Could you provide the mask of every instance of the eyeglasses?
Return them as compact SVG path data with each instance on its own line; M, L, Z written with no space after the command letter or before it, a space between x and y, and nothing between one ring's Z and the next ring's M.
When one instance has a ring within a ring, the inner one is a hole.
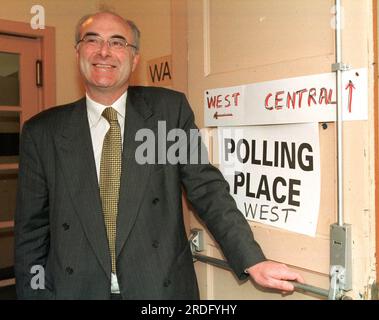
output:
M101 36L95 35L85 35L83 38L76 43L76 47L81 43L89 47L91 47L95 49L99 49L103 46L104 42L107 42L108 47L112 50L120 50L124 49L129 46L137 50L137 46L128 43L125 39L119 38L114 37L107 40L104 40Z

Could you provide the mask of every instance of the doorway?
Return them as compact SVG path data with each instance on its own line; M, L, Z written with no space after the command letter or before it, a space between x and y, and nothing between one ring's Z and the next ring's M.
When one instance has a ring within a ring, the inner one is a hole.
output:
M373 0L373 15L374 53L375 68L374 69L374 112L375 134L375 154L377 155L379 151L379 109L378 111L379 103L379 91L378 82L379 70L378 65L379 49L378 45L379 39L378 19L379 20L378 14L379 0ZM375 221L376 225L376 279L379 279L379 257L378 253L379 245L379 184L379 160L377 156L375 158L375 199L376 217ZM378 291L376 288L376 299L378 299ZM378 283L378 280L375 282ZM375 287L378 288L378 286Z
M18 172L19 137L23 123L37 113L55 103L55 81L48 80L55 77L55 67L43 71L44 55L55 56L55 51L50 43L54 41L54 30L50 28L44 32L43 30L35 31L28 24L8 21L0 20L0 204L0 299L15 298L14 282L15 284L13 265L14 267L14 216L16 204L16 196ZM56 59L49 59L49 65ZM44 86L44 80L49 83Z

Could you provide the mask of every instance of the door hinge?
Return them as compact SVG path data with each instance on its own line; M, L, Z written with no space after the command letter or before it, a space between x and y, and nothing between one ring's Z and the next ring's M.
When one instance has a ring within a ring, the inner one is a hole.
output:
M43 73L42 60L36 60L36 86L38 87L42 87L43 85Z

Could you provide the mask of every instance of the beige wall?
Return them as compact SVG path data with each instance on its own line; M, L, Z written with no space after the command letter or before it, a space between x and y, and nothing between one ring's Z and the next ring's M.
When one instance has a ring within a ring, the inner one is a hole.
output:
M76 23L81 16L95 11L104 4L118 13L136 22L142 32L141 49L141 63L133 79L133 83L146 84L146 61L158 57L171 54L170 0L146 0L142 1L134 0L112 0L108 1L90 0L21 0L1 0L0 19L29 22L33 16L30 12L32 6L38 4L43 6L45 10L45 24L56 28L56 50L57 104L66 103L82 97L82 91L76 65L74 46L74 31Z
M375 278L376 260L375 235L377 223L375 219L375 175L379 174L375 172L374 160L376 156L374 148L375 125L374 120L374 65L373 20L373 9L371 0L360 1L348 0L343 2L345 21L342 40L342 58L344 62L349 64L355 68L364 67L368 69L368 121L361 121L347 122L344 126L344 212L346 222L352 224L352 233L353 241L352 245L353 283L353 298L370 298L370 285Z
M171 0L126 0L128 1L113 0L106 3L112 3L116 12L120 14L128 17L137 24L141 31L141 57L140 64L135 73L132 82L147 86L146 73L147 75L146 67L147 69L146 61L171 54Z

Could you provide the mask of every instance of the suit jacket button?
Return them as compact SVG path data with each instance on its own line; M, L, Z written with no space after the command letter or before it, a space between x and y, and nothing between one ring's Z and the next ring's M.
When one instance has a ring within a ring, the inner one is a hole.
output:
M167 280L165 280L163 285L165 286L163 287L168 287L171 283L171 282L168 278Z
M154 198L152 202L154 205L158 204L159 200L159 198Z
M156 241L153 241L152 245L154 248L158 248L159 244L159 241L155 240Z
M63 223L62 226L65 232L66 231L70 228L70 225L66 223Z
M74 271L71 267L66 267L66 272L70 275L72 275Z

